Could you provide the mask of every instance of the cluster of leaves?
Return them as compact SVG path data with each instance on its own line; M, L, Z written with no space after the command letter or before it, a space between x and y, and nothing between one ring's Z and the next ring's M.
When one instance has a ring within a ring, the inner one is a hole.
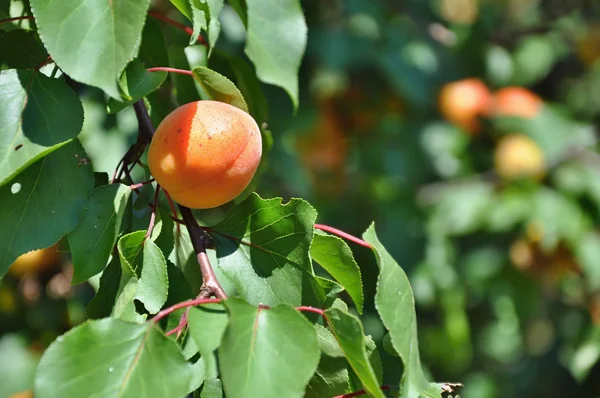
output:
M298 70L306 42L306 25L298 0L279 1L277 7L265 0L232 1L226 7L221 0L171 2L194 27L189 29L156 10L148 11L148 2L128 1L81 3L77 1L35 0L3 2L1 31L0 112L0 240L0 271L2 275L19 255L60 242L61 251L71 253L74 285L91 280L98 290L86 309L89 320L57 338L44 354L35 377L35 397L86 396L178 397L192 393L204 397L230 397L327 396L364 393L384 398L384 390L397 390L402 397L435 397L452 390L450 386L427 382L419 357L414 299L407 277L379 241L373 226L365 232L363 244L373 250L379 269L375 301L378 315L388 332L385 349L402 360L403 371L382 368L378 349L354 312L363 312L363 287L360 270L347 243L335 236L315 230L316 212L305 200L264 199L247 191L238 201L223 208L218 221L206 222L216 211L195 214L206 226L201 229L213 242L207 256L228 297L190 300L200 293L207 276L202 274L197 258L207 254L198 249L195 233L182 211L183 223L168 200L157 200L159 188L150 183L136 187L131 176L149 177L142 152L148 141L148 107L154 125L179 104L202 98L226 102L249 112L260 124L267 120L266 102L260 82L281 86L298 106ZM109 113L126 111L133 103L140 129L138 138L117 166L116 179L96 171L78 137L84 124L84 110L79 94L95 87L107 95L106 108ZM245 56L215 46L221 30L219 15L224 10L235 11L246 29ZM382 386L384 370L398 381L394 387ZM161 24L157 20L191 32L190 38ZM354 305L352 309L338 297L344 292ZM190 326L183 335L173 333L186 323ZM182 75L166 76L175 67ZM270 133L263 131L268 151Z
M288 139L298 142L295 163L310 165L299 177L296 190L316 204L324 221L352 230L366 219L376 219L381 239L409 272L422 322L420 326L422 352L433 373L443 378L457 378L467 382L465 394L481 397L512 396L590 396L590 391L597 391L598 358L598 227L598 104L593 84L599 73L597 6L587 3L451 1L408 2L401 6L363 1L348 2L342 7L316 6L307 62L314 68L305 74L316 102L312 108L300 112L296 129L288 132ZM509 86L525 87L545 100L539 115L530 119L488 117L481 132L475 137L444 119L438 109L438 94L446 83L477 77L493 91ZM503 136L514 133L527 135L541 148L548 168L542 179L505 180L494 171L493 154ZM272 170L281 170L292 161L280 157ZM554 375L542 383L534 382L543 375ZM355 214L357 219L347 220L347 213ZM333 190L329 178L339 183Z

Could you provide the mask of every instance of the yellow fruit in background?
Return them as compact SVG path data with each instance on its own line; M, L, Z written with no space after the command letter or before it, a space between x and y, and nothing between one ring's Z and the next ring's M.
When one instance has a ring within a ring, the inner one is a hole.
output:
M249 185L258 167L262 153L262 140L260 130L257 124L249 114L231 105L215 101L198 101L183 105L168 115L159 125L151 143L148 155L148 164L152 175L176 202L191 208L202 209L217 207L234 199Z
M526 177L541 176L545 169L545 162L544 155L537 143L527 136L520 134L513 134L502 138L496 148L494 155L495 167L498 174L505 179L512 179L522 177Z
M25 276L35 275L44 273L54 268L60 261L60 255L57 250L57 246L56 245L49 248L32 251L22 255L9 267L8 272L11 275L18 278Z
M21 392L12 394L7 398L34 398L33 391L29 390Z
M442 115L450 122L458 126L471 133L477 133L481 128L480 117L488 115L491 109L492 101L492 95L488 88L481 80L474 78L470 78L446 84L441 90L439 94L439 108Z

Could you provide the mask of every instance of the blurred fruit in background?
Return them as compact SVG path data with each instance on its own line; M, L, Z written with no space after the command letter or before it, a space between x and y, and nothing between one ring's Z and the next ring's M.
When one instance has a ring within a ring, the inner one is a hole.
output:
M474 134L480 131L482 126L480 118L489 114L492 104L492 97L488 88L480 79L470 78L446 84L441 90L439 94L439 108L442 115L450 122L462 128L469 133Z
M513 134L502 137L498 143L494 155L494 159L496 171L502 178L509 179L513 179L521 177L541 177L545 169L545 164L544 155L537 143L527 136L522 134Z
M526 88L520 87L507 87L499 90L494 93L493 107L495 116L506 116L526 118L533 118L539 114L543 105L543 102L541 98Z
M47 273L57 268L60 263L60 254L57 250L57 245L45 249L35 250L19 256L9 268L8 273L17 278L30 277Z

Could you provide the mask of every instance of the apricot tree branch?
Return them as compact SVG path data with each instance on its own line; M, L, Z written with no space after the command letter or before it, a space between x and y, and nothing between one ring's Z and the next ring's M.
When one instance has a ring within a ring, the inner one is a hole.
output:
M204 230L198 224L190 209L182 205L178 205L183 219L191 238L193 247L197 255L197 259L203 276L203 283L198 298L209 297L213 294L217 297L225 300L227 297L215 274L206 252L206 245L208 236Z
M187 70L168 67L152 67L147 69L148 72L168 72L186 75L193 76L193 75L192 71Z
M354 236L347 233L338 229L326 225L320 224L314 224L314 228L333 234L348 240L367 248L372 248L372 246L367 242Z

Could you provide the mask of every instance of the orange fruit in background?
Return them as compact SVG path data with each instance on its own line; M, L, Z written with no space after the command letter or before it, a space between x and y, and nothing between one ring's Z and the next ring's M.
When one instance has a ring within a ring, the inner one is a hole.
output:
M148 154L148 164L152 175L176 202L191 208L202 209L217 207L234 199L249 185L258 167L262 153L262 140L260 130L254 119L247 113L231 105L216 101L197 101L180 106L166 117L159 125L152 140Z
M527 136L522 134L512 134L501 138L495 150L494 157L495 167L498 174L505 179L513 179L521 177L531 177L543 175L545 168L545 162L544 155L537 143Z
M499 90L494 93L494 114L497 116L510 116L526 118L532 118L538 115L543 105L543 100L538 96L529 90L522 87L518 87L507 87Z
M60 262L60 254L57 250L57 245L52 246L52 247L29 252L18 257L12 265L8 268L8 273L13 276L19 278L26 276L38 275L49 271L55 268Z
M470 78L449 83L443 86L439 94L438 103L441 114L450 122L458 126L471 133L477 133L481 128L480 117L488 115L491 109L492 103L492 95L489 89L481 80L474 78Z

